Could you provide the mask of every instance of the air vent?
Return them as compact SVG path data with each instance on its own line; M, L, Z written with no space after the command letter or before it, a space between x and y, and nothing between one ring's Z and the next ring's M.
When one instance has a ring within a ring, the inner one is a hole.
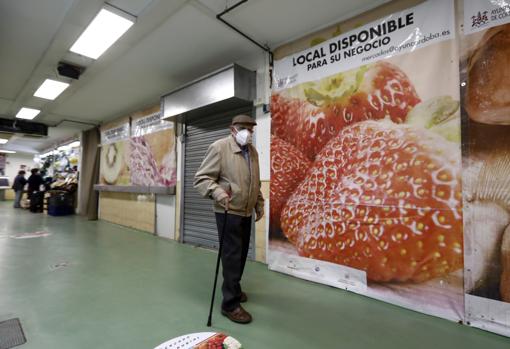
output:
M87 130L96 126L97 125L92 123L79 121L70 120L66 120L64 119L57 124L56 127L61 128L70 128L80 130Z

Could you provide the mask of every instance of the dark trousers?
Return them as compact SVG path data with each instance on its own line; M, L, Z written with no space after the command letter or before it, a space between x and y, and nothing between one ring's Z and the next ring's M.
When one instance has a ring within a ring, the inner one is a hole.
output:
M44 192L36 191L30 193L29 195L30 205L30 211L34 213L36 213L43 212L44 200Z
M240 284L246 261L249 247L251 231L251 217L244 217L227 213L227 220L225 232L223 239L222 261L223 277L222 293L223 295L222 310L231 311L238 307L240 303L241 289ZM219 234L222 234L225 217L223 213L216 213L216 220Z

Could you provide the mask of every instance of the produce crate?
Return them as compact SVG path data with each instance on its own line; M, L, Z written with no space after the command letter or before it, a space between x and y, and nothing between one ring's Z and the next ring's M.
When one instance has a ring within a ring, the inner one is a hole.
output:
M65 191L59 191L53 190L48 192L50 195L46 198L47 204L46 206L48 215L57 216L69 215L74 214L74 195L69 193Z
M55 206L49 205L48 208L48 212L47 210L48 215L55 216L61 216L70 215L74 214L74 207L70 206Z

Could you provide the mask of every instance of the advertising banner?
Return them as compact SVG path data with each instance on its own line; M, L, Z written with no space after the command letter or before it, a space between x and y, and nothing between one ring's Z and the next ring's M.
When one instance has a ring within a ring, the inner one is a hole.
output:
M176 172L176 157L174 123L161 119L160 111L136 117L129 122L101 131L101 137L102 141L100 171L100 184L115 185L158 187L170 187L175 186L177 177Z
M505 0L464 0L464 34L469 35L473 33L508 23L510 20L510 2Z
M129 121L116 126L101 130L101 143L100 166L100 184L113 185L130 185L131 183L128 163L129 159L129 150L130 124Z
M129 122L120 125L116 127L111 128L101 131L101 144L103 145L120 141L128 139L130 136L130 126Z
M505 335L510 336L510 64L510 6L508 1L472 0L464 0L464 32L461 38L461 59L460 70L462 103L463 139L463 167L465 258L466 321L472 325Z
M133 120L132 135L130 142L131 151L129 161L130 166L131 182L133 185L156 186L175 186L177 178L176 169L175 142L175 136L173 123L161 119L161 113L158 112Z
M100 159L100 184L113 185L130 185L131 183L128 163L129 161L129 140L123 140L102 145Z
M345 71L386 58L414 51L421 48L451 39L455 36L454 13L453 0L440 1L432 0L426 3L386 17L378 21L367 24L357 29L331 39L309 49L287 57L275 62L275 86L277 90L288 88L304 82L317 80L338 73L339 66Z
M131 136L134 137L145 136L143 135L154 133L159 131L168 129L172 129L174 126L173 122L161 119L161 115L160 111L149 115L138 118L132 120L132 132Z
M272 100L270 218L268 261L271 269L360 293L422 312L458 321L463 319L463 238L458 47L455 38L454 4L451 0L430 1L391 15L381 14L382 19L365 25L275 62Z

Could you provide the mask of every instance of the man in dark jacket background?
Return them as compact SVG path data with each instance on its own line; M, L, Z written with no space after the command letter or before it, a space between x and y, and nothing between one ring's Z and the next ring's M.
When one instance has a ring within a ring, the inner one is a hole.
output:
M35 168L31 170L31 175L28 179L28 192L30 197L34 192L38 192L40 191L40 187L43 183L43 179L41 175L39 173L39 169Z
M30 211L35 213L38 212L43 212L43 200L44 202L43 194L44 194L41 190L41 186L44 182L43 178L39 173L39 169L35 168L31 170L31 175L28 179L28 196L30 200Z
M25 172L24 170L20 170L14 180L12 187L15 193L14 206L14 208L21 208L20 204L24 188L27 183L27 181L25 177Z

